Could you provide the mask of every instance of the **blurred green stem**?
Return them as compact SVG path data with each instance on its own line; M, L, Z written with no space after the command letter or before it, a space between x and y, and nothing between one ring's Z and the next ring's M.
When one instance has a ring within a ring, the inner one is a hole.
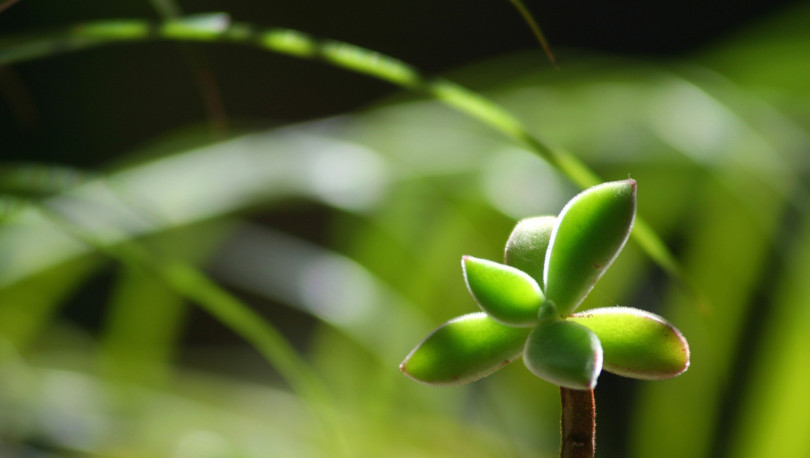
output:
M593 458L595 453L596 414L593 390L576 390L560 387L561 403L561 449L560 454L561 458Z
M276 327L232 294L217 284L195 267L185 262L161 258L133 241L111 244L98 239L91 233L46 205L35 205L42 215L54 223L58 228L101 253L129 267L154 277L180 296L199 306L250 344L272 365L292 388L304 398L327 438L329 445L338 456L349 456L347 442L334 412L330 407L328 391L319 378Z
M540 157L578 186L583 189L604 181L576 157L562 150L553 149L538 139L515 117L502 107L483 96L445 79L427 77L408 64L376 52L333 40L319 40L294 30L275 28L259 28L251 24L234 22L225 14L214 13L169 19L159 23L135 19L98 21L81 24L56 32L31 36L0 39L0 65L7 65L61 53L122 42L165 39L169 40L240 43L299 58L321 60L342 68L373 77L407 89L426 94L496 130ZM679 263L659 237L641 218L637 216L633 236L649 256L668 273L679 280L698 304L706 302L687 279Z

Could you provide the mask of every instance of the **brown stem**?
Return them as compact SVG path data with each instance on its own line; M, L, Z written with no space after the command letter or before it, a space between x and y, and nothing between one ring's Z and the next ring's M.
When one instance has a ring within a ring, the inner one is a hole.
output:
M19 1L20 0L7 0L4 2L0 2L0 12L1 12L8 8Z
M595 453L595 440L596 414L593 390L575 390L561 387L560 390L562 407L561 412L561 449L560 454L561 458L593 458Z

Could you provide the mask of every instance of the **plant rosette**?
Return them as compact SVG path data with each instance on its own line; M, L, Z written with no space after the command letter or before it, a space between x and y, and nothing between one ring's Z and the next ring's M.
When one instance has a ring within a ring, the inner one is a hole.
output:
M521 356L527 368L537 376L561 387L577 390L593 390L602 370L631 378L651 380L671 378L684 372L689 366L689 346L683 335L662 317L637 309L625 307L597 308L578 313L574 312L614 260L628 239L636 213L637 185L633 179L605 183L586 189L567 203L558 216L543 216L524 219L517 224L506 243L504 264L468 256L462 256L462 269L468 289L482 311L461 316L442 324L413 349L400 366L402 372L415 380L434 385L454 385L475 381L492 373Z

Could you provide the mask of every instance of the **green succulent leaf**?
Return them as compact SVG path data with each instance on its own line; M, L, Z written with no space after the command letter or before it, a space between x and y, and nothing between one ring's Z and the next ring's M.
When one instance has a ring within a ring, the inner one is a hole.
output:
M523 352L525 341L531 329L506 326L495 321L485 313L479 312L458 317L440 326L421 342L405 359L400 365L400 370L406 375L418 381L434 385L455 385L475 381L492 373L518 358Z
M587 189L576 196L564 207L553 230L545 260L544 281L546 297L554 302L562 315L571 314L590 291L618 254L627 240L634 220L636 208L636 181L628 180L604 183Z
M599 339L591 330L579 324L564 320L540 322L532 331L527 338L523 357L526 367L538 377L560 386L573 389L585 390L594 388L602 368L603 354Z
M604 369L615 374L638 379L656 380L674 377L686 371L689 366L690 354L688 343L682 334L673 326L661 317L638 309L623 307L593 309L573 315L566 320L578 323L591 329L601 341L604 354Z
M537 316L540 305L543 301L544 297L537 282L526 273L513 267L491 261L468 256L462 256L462 268L468 289L481 308L494 319L504 324L512 326L533 326L538 320Z
M538 216L524 219L518 222L510 235L505 248L505 264L524 271L537 281L539 285L543 288L543 273L546 253L552 231L556 222L556 216Z

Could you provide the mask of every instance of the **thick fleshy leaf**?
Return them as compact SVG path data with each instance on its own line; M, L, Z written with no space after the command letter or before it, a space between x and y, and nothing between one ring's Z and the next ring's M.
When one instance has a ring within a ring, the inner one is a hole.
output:
M543 271L547 249L552 231L556 222L556 216L539 216L524 219L518 222L510 235L505 248L504 262L508 265L524 271L534 278L542 288L543 284Z
M600 339L604 354L604 369L616 374L633 378L653 380L670 378L681 374L689 367L690 353L687 341L677 329L661 317L638 309L623 307L593 309L573 315L566 320L578 323L591 329Z
M602 368L603 354L599 339L591 330L579 324L565 320L554 320L538 324L532 331L527 339L523 359L528 369L540 378L563 387L582 390L594 388Z
M400 370L406 375L418 381L435 385L455 385L474 381L490 374L516 359L522 354L526 338L531 330L527 328L508 327L495 321L485 313L479 312L458 317L440 326L421 342L405 359L400 365Z
M468 256L462 256L462 268L468 289L482 310L501 323L512 326L533 326L538 320L537 316L540 305L544 298L537 282L526 273L513 267L491 261Z
M629 235L634 219L636 207L636 181L628 180L604 183L587 189L573 198L563 209L554 228L546 255L544 275L544 291L547 298L553 301L562 315L571 314L590 291L621 250Z

